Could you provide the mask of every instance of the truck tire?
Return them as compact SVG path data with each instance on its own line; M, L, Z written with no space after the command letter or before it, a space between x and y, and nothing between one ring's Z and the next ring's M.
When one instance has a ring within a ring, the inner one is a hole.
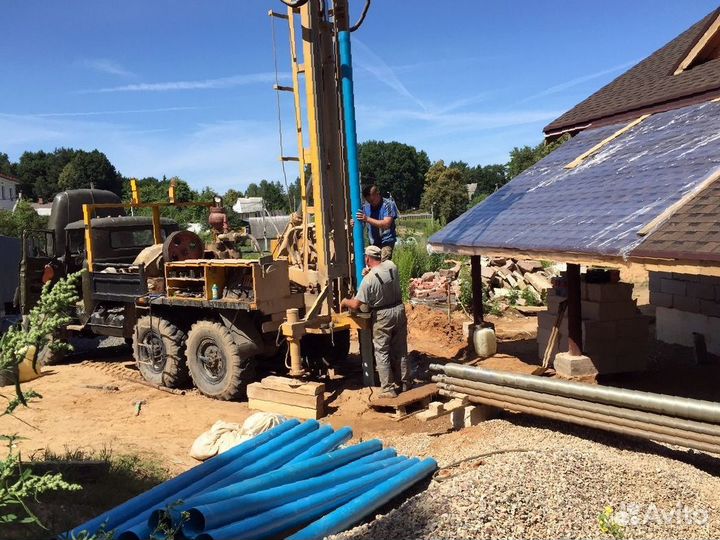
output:
M138 369L145 380L151 383L172 388L176 388L187 384L189 377L185 355L186 333L164 318L155 316L143 316L137 321L133 338L133 353Z
M193 382L201 393L213 399L228 400L244 397L247 385L253 380L255 373L254 355L243 354L243 350L251 349L251 347L243 347L237 340L246 340L249 346L252 341L244 334L236 332L234 340L230 331L220 322L203 320L193 324L188 335L187 346L188 365Z

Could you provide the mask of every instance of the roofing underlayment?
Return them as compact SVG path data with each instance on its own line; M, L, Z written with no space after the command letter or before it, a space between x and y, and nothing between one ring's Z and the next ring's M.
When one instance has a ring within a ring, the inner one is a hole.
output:
M442 250L481 254L496 250L589 254L625 258L645 239L637 233L685 195L698 189L705 180L720 171L720 102L709 102L653 115L629 129L605 145L574 168L565 168L568 164L625 126L619 124L583 131L430 238L431 246Z

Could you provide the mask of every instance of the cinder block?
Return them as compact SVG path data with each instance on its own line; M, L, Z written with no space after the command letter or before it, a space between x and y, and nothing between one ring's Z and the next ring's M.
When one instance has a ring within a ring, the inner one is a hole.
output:
M711 317L720 317L720 302L712 300L700 300L700 307L699 312L704 315Z
M715 286L720 286L720 277L714 276L700 275L699 278L699 282L703 284L707 284Z
M654 291L661 292L661 279L671 279L671 272L654 272L650 271L649 274L649 289L651 292Z
M683 280L674 278L672 279L661 279L661 292L676 295L685 295L687 287L687 282Z
M587 300L598 302L611 302L628 301L632 299L633 284L621 282L615 283L587 283Z
M537 317L538 323L538 330L542 329L545 330L551 330L554 326L557 318L557 314L553 314L546 312L540 312ZM560 327L561 332L567 333L567 313L561 322Z
M596 375L598 371L590 358L584 355L578 356L571 355L568 353L564 352L556 355L554 362L554 366L556 373L562 377L570 377L589 376Z
M700 300L689 296L681 295L673 295L673 307L680 310L688 312L699 313L700 311Z
M701 277L697 274L691 274L672 272L672 280L680 280L688 282L699 282Z
M644 340L646 343L649 336L650 317L638 316L631 319L616 321L617 337L621 339L636 340Z
M633 301L613 302L601 302L581 301L581 310L583 319L598 320L612 320L632 318L636 313L636 305L634 299Z
M686 312L673 308L658 307L656 310L656 335L658 340L668 343L681 345L689 347L693 347L693 332L701 333L708 336L708 328L711 324L706 315L695 313Z
M668 293L664 293L657 291L650 290L650 303L655 306L667 307L669 308L673 307L673 295Z
M560 303L566 300L566 297L561 296L553 294L546 297L547 312L556 316L559 311Z
M453 429L460 429L477 425L482 422L496 417L498 413L498 409L487 405L479 404L464 407L464 408L454 410L450 415L450 421Z
M699 282L697 283L688 283L687 288L687 296L700 299L715 300L715 288L713 284Z

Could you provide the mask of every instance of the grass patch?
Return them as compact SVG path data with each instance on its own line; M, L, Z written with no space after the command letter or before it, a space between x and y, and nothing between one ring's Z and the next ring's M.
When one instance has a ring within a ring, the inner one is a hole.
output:
M169 477L168 471L157 461L135 454L118 454L107 448L90 452L80 449L67 449L60 454L47 449L32 456L23 466L35 470L39 474L46 472L62 472L65 480L82 485L83 490L75 492L55 492L44 494L37 501L33 501L28 505L47 529L34 525L14 524L0 527L0 538L7 540L36 540L53 537L78 525L160 483Z

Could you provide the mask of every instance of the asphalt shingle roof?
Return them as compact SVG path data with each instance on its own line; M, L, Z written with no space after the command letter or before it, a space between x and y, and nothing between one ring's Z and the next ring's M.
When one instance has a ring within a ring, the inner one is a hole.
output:
M562 115L543 129L547 133L556 132L574 127L597 123L602 119L655 106L666 104L669 109L674 102L717 90L720 94L720 59L714 59L675 75L674 71L720 13L718 8L676 38L604 87Z
M583 131L479 204L462 215L430 238L431 245L446 250L468 249L478 253L495 249L560 253L574 253L626 257L644 240L636 233L720 168L720 103L709 102L653 115L609 143L573 170L564 166L625 125L617 124Z

